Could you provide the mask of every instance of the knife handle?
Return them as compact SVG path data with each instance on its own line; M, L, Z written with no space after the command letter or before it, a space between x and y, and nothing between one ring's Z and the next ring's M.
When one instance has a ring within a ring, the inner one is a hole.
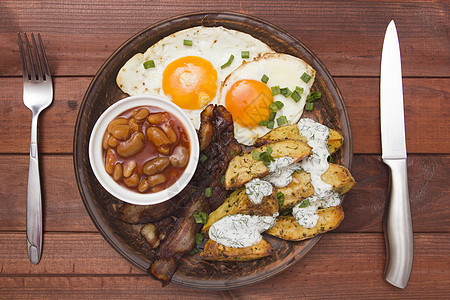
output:
M390 200L388 207L386 223L387 247L387 257L386 280L393 285L400 288L405 288L409 279L411 271L413 259L413 235L408 188L407 169L407 164L406 159L385 159L383 160L389 167L391 171L391 177Z

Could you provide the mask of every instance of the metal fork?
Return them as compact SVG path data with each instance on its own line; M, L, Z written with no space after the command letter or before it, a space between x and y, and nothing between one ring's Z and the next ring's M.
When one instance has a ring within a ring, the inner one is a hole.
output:
M31 33L32 46L31 48L26 33L24 33L25 45L22 41L21 34L18 32L18 39L22 62L23 70L23 99L24 103L32 112L31 140L30 145L30 156L28 182L27 197L27 241L28 257L33 264L37 264L40 260L42 251L42 203L40 178L38 158L37 133L38 117L40 113L52 103L53 95L53 89L51 76L48 63L41 38L39 32L37 35L39 44L38 48L33 33Z

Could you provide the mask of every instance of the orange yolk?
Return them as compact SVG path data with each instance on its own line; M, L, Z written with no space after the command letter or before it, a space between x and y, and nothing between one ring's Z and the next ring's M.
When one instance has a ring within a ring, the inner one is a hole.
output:
M180 107L186 109L200 109L210 102L216 95L217 89L217 72L210 62L200 57L192 56L187 56L178 59L170 63L165 69L163 73L163 80L162 85L165 94L171 97L172 101Z
M265 84L259 81L243 79L236 82L232 85L225 98L225 103L227 110L233 115L233 120L244 127L251 128L259 126L259 122L265 120L269 120L270 112L269 106L273 101L273 97L270 88Z

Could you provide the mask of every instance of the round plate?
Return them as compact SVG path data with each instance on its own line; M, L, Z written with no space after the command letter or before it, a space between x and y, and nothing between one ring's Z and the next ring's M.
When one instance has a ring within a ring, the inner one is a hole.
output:
M104 110L117 101L127 96L116 85L116 75L124 63L136 53L145 51L150 46L166 36L189 27L200 26L212 27L221 26L250 34L266 43L277 52L290 54L301 58L310 64L316 71L316 77L313 89L322 92L322 99L316 101L314 111L305 113L302 117L310 117L342 133L344 140L343 148L334 155L335 162L350 168L352 156L352 142L350 126L344 102L336 84L329 73L320 61L305 45L283 30L256 18L236 13L197 13L177 17L158 23L138 33L116 50L100 69L87 90L79 111L75 129L74 142L74 165L78 187L88 213L100 232L116 251L140 269L146 271L149 266L152 255L139 232L140 226L126 224L112 217L110 213L110 203L116 199L105 191L96 179L90 166L88 154L89 138L95 123ZM184 255L172 279L172 283L188 287L215 290L230 289L253 284L266 280L286 269L302 258L319 240L320 236L301 242L289 242L267 236L268 241L273 245L275 252L272 256L249 262L209 262L201 260L197 255Z

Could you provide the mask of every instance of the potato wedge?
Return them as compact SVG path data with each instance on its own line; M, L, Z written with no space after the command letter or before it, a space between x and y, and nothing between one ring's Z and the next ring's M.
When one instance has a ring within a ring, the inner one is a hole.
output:
M303 170L300 173L294 172L291 183L285 187L276 189L274 193L282 192L284 196L284 201L280 208L282 210L291 208L304 199L313 195L314 193L314 188L311 183L311 175ZM355 185L355 181L348 169L340 165L330 163L328 169L321 177L323 181L333 186L332 189L342 195L350 190Z
M236 190L226 198L223 204L210 214L207 223L202 227L202 232L206 232L214 223L226 216L236 214L256 215L265 216L271 216L278 211L278 201L275 194L263 198L262 202L259 204L253 204L246 194L245 188L240 188Z
M323 181L331 185L333 190L337 192L342 195L348 192L356 183L349 170L343 166L335 164L330 163L327 172L323 173L321 177Z
M270 243L263 238L261 241L254 245L248 247L240 248L228 247L218 243L210 239L206 243L203 251L199 254L201 258L205 260L216 261L248 261L257 259L265 257L272 254L274 250Z
M234 157L229 164L225 174L225 187L228 189L234 189L241 186L255 178L259 178L268 174L269 170L262 161L258 161L252 158L252 155L253 151L264 152L266 151L269 145L265 145L255 149L250 152ZM282 140L284 141L275 142L270 144L272 151L271 156L274 158L289 156L296 162L311 154L311 147L299 140Z
M263 145L268 144L286 139L296 140L300 140L307 143L307 139L299 134L299 130L297 124L291 125L286 125L275 128L256 140L254 143L255 146L259 147Z
M338 149L342 147L344 138L343 137L339 132L333 129L329 128L328 146L330 154L331 154L335 153Z
M292 180L290 184L282 188L275 189L275 193L281 192L284 196L284 200L282 205L280 206L280 210L283 210L291 208L304 199L313 195L314 195L314 188L311 182L311 175L303 170L300 173L294 172L292 176Z
M336 206L318 210L319 219L316 226L310 229L300 225L293 216L279 216L275 225L266 232L268 234L285 240L294 241L299 241L311 238L319 234L335 229L341 222L344 218L344 213L341 206Z
M293 140L299 140L307 144L307 139L299 134L297 124L292 125L287 125L275 128L260 138L255 141L254 145L258 147L275 142L284 140L288 139ZM330 154L334 153L342 146L343 142L343 136L337 131L330 128L329 131L328 146Z

